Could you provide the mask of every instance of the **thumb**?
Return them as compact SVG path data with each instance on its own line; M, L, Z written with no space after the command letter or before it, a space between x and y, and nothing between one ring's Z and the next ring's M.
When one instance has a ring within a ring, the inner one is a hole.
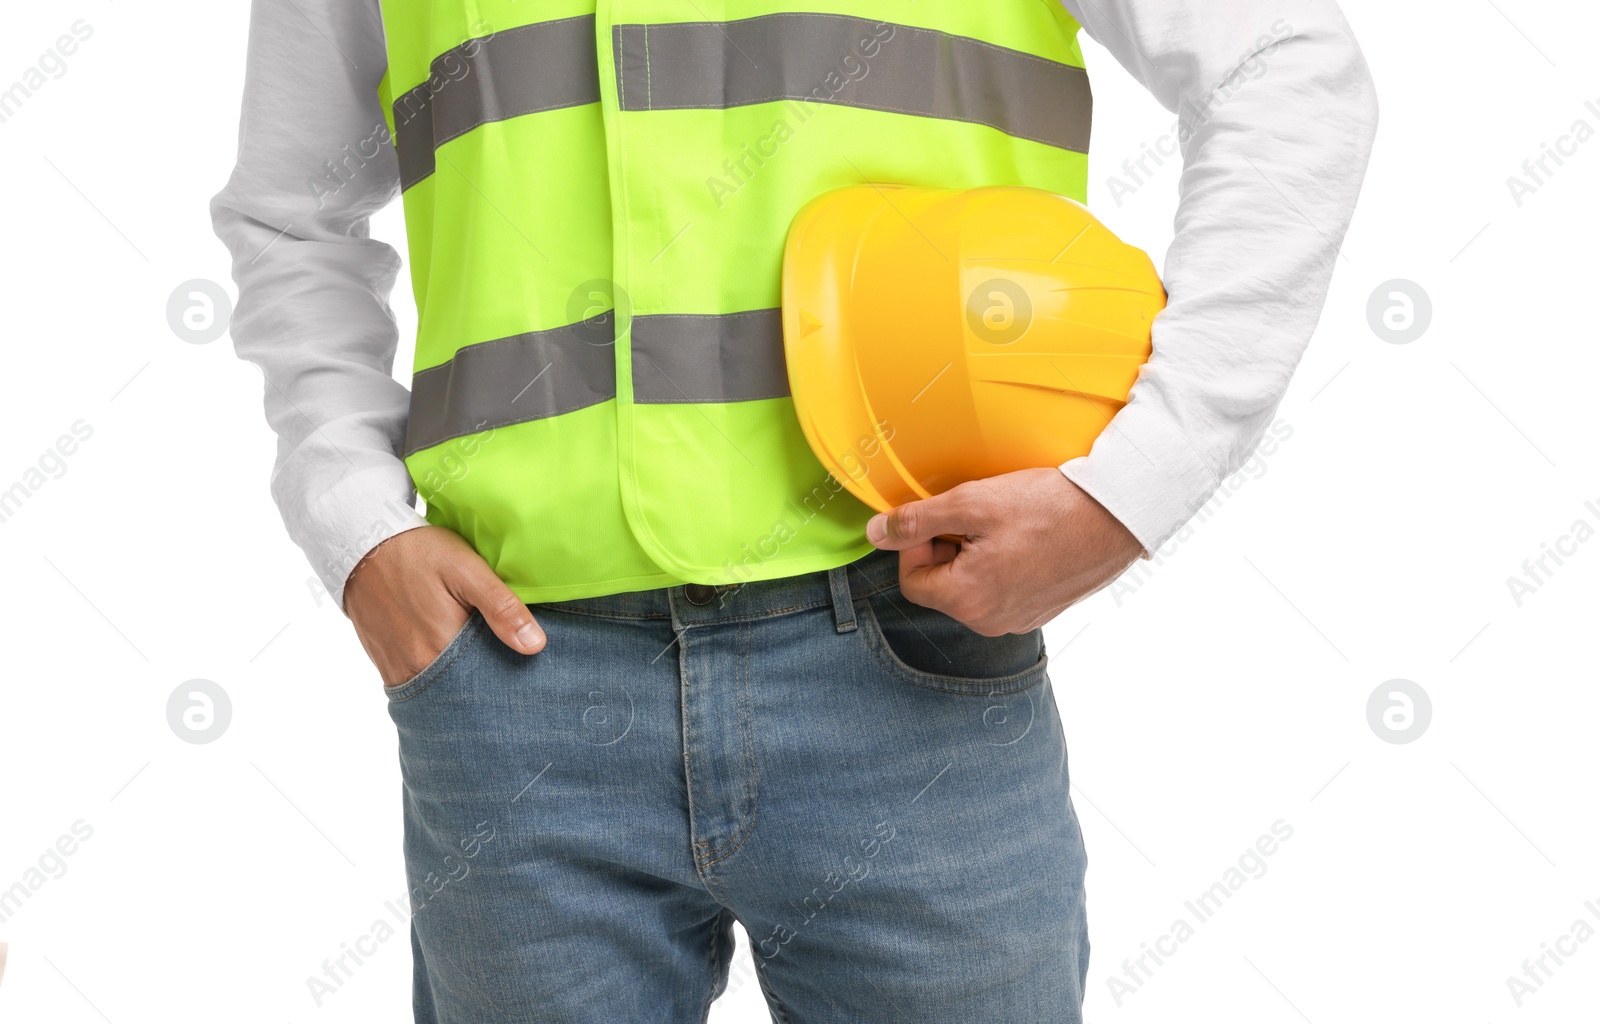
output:
M971 517L964 501L954 490L925 499L912 501L875 516L866 524L867 539L880 549L904 550L928 543L938 537L960 537L968 535Z
M513 650L530 655L543 649L547 638L526 605L492 570L481 558L474 557L451 564L451 588L458 601L479 611L498 638Z

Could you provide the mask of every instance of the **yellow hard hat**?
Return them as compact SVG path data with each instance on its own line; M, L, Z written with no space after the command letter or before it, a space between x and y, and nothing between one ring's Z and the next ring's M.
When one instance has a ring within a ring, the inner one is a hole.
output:
M1149 255L1122 242L1081 204L1042 190L1008 185L961 190L873 184L845 187L820 196L802 210L789 230L783 272L783 324L790 389L804 433L815 455L852 494L879 511L945 491L961 482L1061 463L1089 452L1094 440L1124 403L1151 349L1151 323L1167 299Z

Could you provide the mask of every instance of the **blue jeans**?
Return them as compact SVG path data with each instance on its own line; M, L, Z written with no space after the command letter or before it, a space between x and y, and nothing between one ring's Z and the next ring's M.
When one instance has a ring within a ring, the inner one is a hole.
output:
M388 690L403 771L405 860L411 893L415 1020L421 1024L677 1024L703 1021L728 982L735 920L749 933L754 969L775 1021L808 1024L913 1020L923 1024L1079 1022L1089 953L1084 902L1085 851L1069 794L1067 754L1039 631L988 639L899 593L896 554L878 551L837 570L739 586L679 587L532 606L550 641L532 658L513 653L475 615L437 660L415 678Z

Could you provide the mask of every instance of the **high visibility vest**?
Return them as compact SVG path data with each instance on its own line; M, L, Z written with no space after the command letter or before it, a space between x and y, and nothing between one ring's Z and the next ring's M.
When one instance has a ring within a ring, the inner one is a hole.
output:
M802 205L828 190L865 181L953 187L1017 184L1085 199L1091 96L1073 20L1056 0L815 0L807 5L743 0L381 0L389 63L380 91L400 170L412 281L419 318L410 416L403 454L431 522L460 532L525 602L561 600L689 583L734 584L832 568L874 550L863 530L872 513L823 468L806 445L789 392L780 330L781 266L787 229ZM862 437L844 462L880 454L879 437Z

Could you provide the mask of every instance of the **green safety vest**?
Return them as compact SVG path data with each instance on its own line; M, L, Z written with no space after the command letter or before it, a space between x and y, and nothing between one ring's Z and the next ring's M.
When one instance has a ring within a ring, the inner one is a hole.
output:
M780 319L782 257L788 226L805 203L828 190L865 181L952 187L1022 184L1085 200L1091 97L1073 19L1056 0L815 0L807 4L729 0L381 0L389 63L380 92L399 163L418 325L410 416L403 454L430 521L461 533L525 602L560 600L691 583L734 584L838 567L873 550L863 531L872 511L842 488L809 451L788 392Z

